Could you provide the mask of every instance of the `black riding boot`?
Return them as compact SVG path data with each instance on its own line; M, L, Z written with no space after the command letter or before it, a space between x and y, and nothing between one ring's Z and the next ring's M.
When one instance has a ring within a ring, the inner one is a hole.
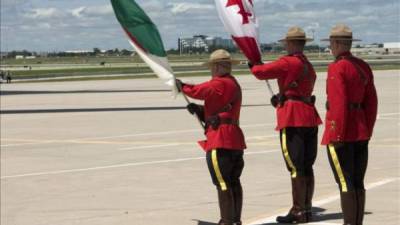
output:
M356 225L362 225L363 223L364 214L365 210L365 203L366 197L365 190L362 190L358 189L357 191L356 189L357 201L357 221Z
M306 196L306 181L305 177L295 177L297 178L292 178L292 187L293 207L290 209L289 213L285 216L279 216L276 218L277 222L282 223L306 223L307 221L305 208Z
M314 192L314 188L315 184L314 176L307 176L306 179L306 185L307 189L306 194L306 200L305 204L306 214L306 218L307 222L311 222L312 220L312 200Z
M341 192L341 204L344 221L344 225L357 225L356 221L357 215L357 200L355 191L350 191L346 192Z
M232 191L230 188L227 190L223 191L218 188L218 197L219 201L220 213L221 218L218 224L219 225L234 225L234 214L235 210L234 205L234 200Z
M233 196L234 200L234 206L235 210L234 215L234 224L236 225L240 225L242 224L241 219L242 210L243 198L243 191L240 182L232 187Z

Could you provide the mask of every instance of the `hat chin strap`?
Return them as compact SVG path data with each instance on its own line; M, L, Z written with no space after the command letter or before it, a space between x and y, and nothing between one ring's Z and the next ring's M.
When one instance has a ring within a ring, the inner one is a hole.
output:
M212 67L212 74L213 76L224 75L230 74L232 70L232 67L230 62L221 62L219 63L215 63Z

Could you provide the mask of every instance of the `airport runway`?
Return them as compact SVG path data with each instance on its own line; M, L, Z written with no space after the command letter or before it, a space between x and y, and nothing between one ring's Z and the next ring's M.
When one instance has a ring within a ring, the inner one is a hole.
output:
M209 176L203 152L195 142L203 138L202 131L195 119L186 112L184 100L180 97L173 99L166 87L157 79L126 80L1 84L1 225L211 225L219 219L216 192ZM244 197L243 221L247 224L274 224L275 215L286 214L291 204L290 178L283 161L275 127L275 112L269 104L269 96L265 84L250 76L239 76L244 98L241 121L248 146L245 157L245 167L242 177ZM400 71L377 71L374 76L379 96L379 116L369 152L369 165L366 178L367 198L365 225L395 225L400 224ZM320 146L315 166L316 184L314 207L317 221L311 224L342 224L338 189L329 166L325 148ZM318 110L323 118L325 113L325 74L319 74L315 92L318 98ZM196 82L205 81L208 77L184 78ZM320 136L324 128L320 127Z

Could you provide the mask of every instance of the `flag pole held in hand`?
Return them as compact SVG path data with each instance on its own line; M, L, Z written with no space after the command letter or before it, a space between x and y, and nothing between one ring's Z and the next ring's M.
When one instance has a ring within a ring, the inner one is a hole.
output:
M178 91L181 92L181 93L188 105L191 104L191 103L187 96L183 93L182 88L183 88L182 85L182 81L181 81L178 79L176 79L176 86ZM196 117L199 123L205 132L205 129L206 131L205 125L197 114L194 113L193 115Z
M159 32L156 26L148 16L134 0L110 0L115 13L116 17L129 39L129 41L137 53L142 59L166 85L167 84L171 89L175 98L179 88L176 84L176 80L171 67L168 61L166 52ZM203 129L205 129L205 126L198 117L198 119ZM190 103L189 99L183 94L184 98L188 104Z

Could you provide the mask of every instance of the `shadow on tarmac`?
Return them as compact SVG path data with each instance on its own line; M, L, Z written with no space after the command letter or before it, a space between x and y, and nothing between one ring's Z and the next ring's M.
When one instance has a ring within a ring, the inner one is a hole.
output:
M109 108L82 108L60 109L28 109L6 110L2 110L1 109L0 114L28 114L49 113L68 113L91 112L104 112L127 111L158 111L181 110L186 110L186 106L165 106L163 107L131 107ZM243 105L243 107L249 107L266 106L269 104L251 104L247 105Z
M317 207L313 207L312 209L313 215L313 222L319 222L331 220L336 220L343 219L343 215L340 211L340 213L322 213L326 211L326 209Z
M326 209L317 207L313 207L312 209L313 215L312 223L313 222L320 222L332 220L341 220L343 219L343 215L340 211L340 213L322 213L326 211ZM257 224L260 225L274 225L285 224L287 223L283 223L271 222L272 223ZM367 215L372 214L371 212L366 212L363 214Z

